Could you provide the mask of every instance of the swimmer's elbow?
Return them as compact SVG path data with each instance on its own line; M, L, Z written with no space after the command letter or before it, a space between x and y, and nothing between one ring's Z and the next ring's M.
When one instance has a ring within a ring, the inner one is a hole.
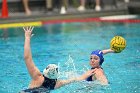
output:
M111 49L105 49L107 50L102 50L102 51L104 55L109 53L113 53L115 52Z
M28 59L29 57L29 53L26 51L24 51L24 59Z
M33 58L28 54L24 54L24 60L31 60Z
M31 61L30 57L25 55L24 58L25 62Z
M29 56L24 54L24 58L25 60L29 58Z
M103 81L101 81L101 85L108 85L109 84L107 80Z

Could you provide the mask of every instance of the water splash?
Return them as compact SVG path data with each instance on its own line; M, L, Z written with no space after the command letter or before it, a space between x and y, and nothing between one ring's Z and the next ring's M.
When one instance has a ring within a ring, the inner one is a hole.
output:
M75 72L76 72L75 64L74 61L70 55L69 54L69 58L65 64L67 67L67 71L71 70Z
M62 67L60 64L61 63L58 63L59 71L59 78L72 78L77 77L78 73L77 75L77 70L75 66L75 64L73 59L69 54L69 57L67 61L66 61Z

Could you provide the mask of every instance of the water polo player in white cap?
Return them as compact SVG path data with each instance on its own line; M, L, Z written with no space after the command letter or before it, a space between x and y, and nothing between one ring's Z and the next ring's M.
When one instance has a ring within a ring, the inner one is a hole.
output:
M48 65L45 69L44 68L43 75L35 65L33 61L32 56L30 45L31 36L32 36L33 27L23 27L25 34L25 38L24 51L24 55L25 63L27 67L29 73L32 79L29 85L29 89L23 90L22 93L30 92L33 93L41 93L39 92L34 92L37 91L43 91L41 90L36 90L36 88L41 88L39 87L44 88L50 90L52 90L60 87L66 84L76 81L84 80L93 74L94 74L94 73L96 69L87 71L87 72L79 77L75 78L73 78L66 80L60 80L56 79L58 78L58 69L57 65L53 64Z

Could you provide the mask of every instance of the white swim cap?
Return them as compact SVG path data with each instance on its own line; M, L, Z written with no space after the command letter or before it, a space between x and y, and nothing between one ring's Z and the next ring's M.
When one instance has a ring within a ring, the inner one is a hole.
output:
M50 79L57 79L58 77L58 66L54 64L50 64L47 66L48 67L44 69L43 74L44 76Z

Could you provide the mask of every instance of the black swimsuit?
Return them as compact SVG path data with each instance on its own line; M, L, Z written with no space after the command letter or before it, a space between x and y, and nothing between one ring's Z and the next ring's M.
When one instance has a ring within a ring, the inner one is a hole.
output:
M92 78L93 75L89 76L86 80L87 81L93 81ZM94 69L96 68L92 68L90 69Z
M56 84L57 79L50 79L46 77L43 75L44 79L44 81L42 85L44 87L48 89L53 90Z
M50 90L53 90L56 84L57 79L50 79L46 77L43 75L44 79L44 80L43 84L39 87L35 88L22 90L22 91L18 93L50 93Z

